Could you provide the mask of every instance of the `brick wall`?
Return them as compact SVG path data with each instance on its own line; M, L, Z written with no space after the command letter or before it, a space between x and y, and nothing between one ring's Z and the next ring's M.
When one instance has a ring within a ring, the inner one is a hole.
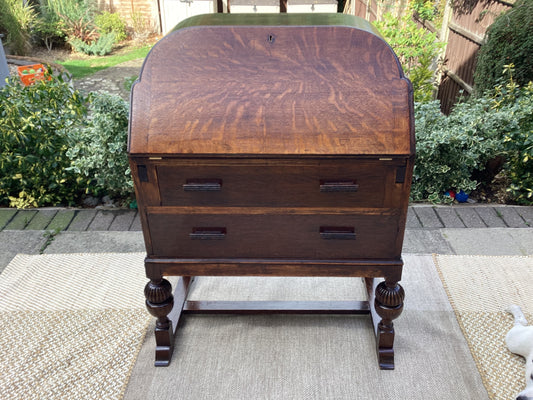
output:
M98 5L100 9L118 13L124 20L130 30L146 30L150 32L161 32L158 4L158 0L98 0Z

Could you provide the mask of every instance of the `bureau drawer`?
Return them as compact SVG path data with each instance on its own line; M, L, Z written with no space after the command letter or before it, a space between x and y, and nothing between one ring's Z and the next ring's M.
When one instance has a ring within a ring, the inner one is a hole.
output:
M206 214L197 209L190 213L177 214L164 212L152 212L148 214L148 223L153 249L153 255L161 257L196 258L250 258L321 259L386 258L398 257L401 251L395 247L399 219L397 215L377 215L315 214L293 209L284 214L270 210L258 211L254 214L236 213L227 210L223 213Z
M162 206L274 206L285 207L298 206L321 207L358 207L362 206L384 207L393 190L401 190L402 185L396 183L398 168L405 167L405 162L363 161L352 161L342 160L300 165L260 165L254 164L207 166L158 165L157 172Z

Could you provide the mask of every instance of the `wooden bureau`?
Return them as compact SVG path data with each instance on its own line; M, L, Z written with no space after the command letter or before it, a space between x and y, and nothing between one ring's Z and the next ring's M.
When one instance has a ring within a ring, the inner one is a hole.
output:
M173 347L173 332L181 313L194 312L217 313L294 312L371 313L376 335L379 367L386 369L394 368L394 320L403 309L404 292L399 283L403 265L401 253L415 150L411 87L391 49L365 20L342 14L214 14L189 18L156 44L144 62L141 73L132 90L128 148L147 252L145 267L149 281L145 290L148 310L156 317L156 366L169 365ZM186 300L189 285L193 276L333 276L365 278L369 296L367 300L339 302L207 302ZM181 276L174 292L164 276ZM385 278L379 284L373 278Z

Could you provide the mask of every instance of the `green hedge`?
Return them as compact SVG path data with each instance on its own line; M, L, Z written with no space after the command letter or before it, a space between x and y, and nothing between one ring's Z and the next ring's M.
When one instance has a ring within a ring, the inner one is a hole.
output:
M23 87L14 77L0 92L0 205L8 205L19 208L55 204L74 204L77 200L79 190L77 176L68 170L71 161L65 155L69 147L68 132L81 122L87 114L86 101L78 91L74 91L61 77L49 76L50 81L39 81L30 87Z
M50 80L40 81L29 87L22 86L17 79L11 79L8 85L0 90L0 201L0 205L20 208L53 205L77 205L84 195L110 195L124 199L133 197L133 187L129 173L126 149L128 114L128 104L119 97L106 94L95 93L86 98L60 77L49 75Z
M514 80L521 86L527 85L529 81L533 80L533 33L533 0L518 0L510 10L500 15L488 29L485 42L481 47L478 55L474 77L476 91L481 94L486 91L490 91L501 80L501 73L505 66L511 64L515 66Z
M501 175L507 182L507 191L510 200L520 204L533 204L533 83L529 83L524 87L520 87L513 79L513 65L504 71L508 75L507 83L496 86L484 96L474 97L456 105L449 116L441 115L439 102L416 104L415 109L417 151L411 197L415 200L429 200L435 202L450 201L443 194L448 190L463 190L468 193L476 188L481 183L489 186L492 182L479 182L474 177L478 171L482 171L488 161L501 156L505 161Z

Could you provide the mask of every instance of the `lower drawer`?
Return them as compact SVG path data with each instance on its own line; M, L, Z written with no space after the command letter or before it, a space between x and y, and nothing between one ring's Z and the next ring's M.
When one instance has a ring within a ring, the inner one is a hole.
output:
M192 258L277 258L300 259L343 259L366 258L390 258L400 256L401 249L396 248L396 239L399 229L399 217L395 215L284 214L174 214L153 212L148 214L148 224L154 256L163 257Z

